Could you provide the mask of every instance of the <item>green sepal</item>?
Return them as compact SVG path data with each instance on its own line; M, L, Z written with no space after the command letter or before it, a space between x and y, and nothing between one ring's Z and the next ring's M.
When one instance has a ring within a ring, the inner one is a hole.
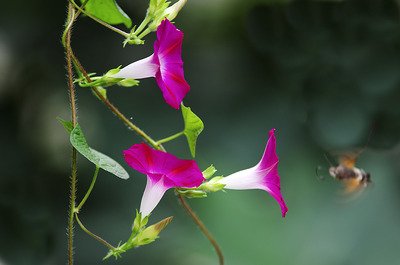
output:
M182 104L181 103L181 107L184 123L184 133L187 139L187 140L192 157L195 157L197 139L200 134L203 130L204 128L204 124L200 118L195 114L192 112L190 107L186 107Z
M207 193L205 191L197 189L184 189L180 188L182 189L177 189L175 190L176 192L177 193L188 198L203 198L207 197Z
M141 213L138 212L138 210L136 210L136 216L132 225L132 235L135 235L140 232L140 230L147 225L149 218L150 215L146 216L147 217L142 218Z
M101 86L97 86L96 88L97 90L100 94L100 95L106 99L107 99L107 90ZM102 101L102 99L92 90L93 93L98 99Z
M124 24L127 28L131 28L132 22L128 15L119 7L115 0L91 0L87 2L84 8L86 12L107 23L113 25ZM80 0L82 4L86 0Z
M147 10L147 16L149 16L153 18L160 14L164 13L165 9L169 7L170 2L168 2L165 0L150 0L149 2L149 6Z
M139 45L144 44L144 40L140 39L137 35L136 31L137 27L135 25L131 30L129 34L123 42L123 47L124 47L128 44Z
M221 176L217 176L206 182L205 182L198 187L198 189L200 189L206 192L215 192L223 190L223 189L225 186L226 185L218 182L222 179L224 178Z
M207 179L211 178L217 171L215 167L212 165L209 166L209 167L202 172L204 178Z
M179 0L175 2L172 6L170 6L171 2L164 0L150 0L148 9L147 10L146 16L142 22L139 26L134 26L129 34L123 43L124 48L128 44L143 44L144 40L141 39L151 32L156 31L158 27L164 19L168 19L169 21L173 21L185 4L186 4L187 0Z
M117 66L119 67L111 69L105 74L104 75L104 76L109 77L111 77L116 74L120 71L121 66Z
M134 45L143 45L145 43L144 40L141 39L134 36L131 36L130 34L130 36L126 38L123 42L123 46L124 48L127 44Z
M148 26L148 30L151 31L155 31L160 24L162 20L166 18L170 21L171 21L176 18L176 17L185 4L186 4L187 0L180 0L176 2L171 6L169 6L170 4L171 3L164 0L151 0L150 3L148 10L148 16L152 17L152 21Z
M117 83L119 86L128 87L138 86L139 85L139 81L134 79L131 79L127 78L122 80Z
M123 167L117 162L111 158L89 147L79 124L77 124L70 133L70 141L72 145L77 151L91 162L100 168L122 179L128 179L129 175ZM64 125L65 128L69 128L69 124L67 127Z
M75 80L74 82L78 83L80 87L103 87L101 88L111 86L116 84L121 86L128 87L137 86L139 85L139 81L134 79L129 78L123 79L125 78L117 78L113 76L118 73L120 71L121 65L116 68L110 69L108 72L101 76L95 76L94 77L95 73L91 73L90 76L91 78L91 82L87 82L86 78L81 77Z
M165 17L165 12L168 7L170 3L165 0L150 0L149 7L147 11L147 19L151 19L152 21L148 26L148 30L152 31L156 30L158 26Z

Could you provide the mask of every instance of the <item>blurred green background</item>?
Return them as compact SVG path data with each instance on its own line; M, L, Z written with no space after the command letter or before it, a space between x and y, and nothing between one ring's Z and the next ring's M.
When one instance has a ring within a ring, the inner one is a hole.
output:
M289 210L286 218L281 218L278 204L264 191L231 191L210 195L207 199L189 201L221 245L228 265L296 264L301 265L400 264L400 173L400 106L400 15L398 2L393 0L322 1L211 0L190 0L176 20L176 25L185 32L183 52L185 75L192 88L185 101L203 120L206 127L199 139L196 158L202 169L213 163L223 176L255 165L261 156L270 128L276 127L282 188ZM0 149L0 264L66 264L66 231L70 148L66 133L56 120L57 116L69 119L64 56L60 38L66 11L66 1L3 1L0 19ZM169 191L151 217L152 223L172 214L175 218L156 243L127 253L119 260L101 261L107 249L76 228L76 264L141 264L190 265L217 264L217 258L211 246L179 205L173 193ZM86 226L116 245L128 237L131 223L145 185L145 177L125 166L132 178L126 182L101 171L95 189L80 215ZM146 39L147 46L121 48L122 38L84 17L76 23L72 43L78 56L88 71L102 73L113 67L126 64L151 54L154 33ZM140 87L129 88L113 87L109 89L109 97L125 114L156 139L178 132L182 127L181 114L165 104L154 79L142 80ZM128 130L86 89L78 88L79 119L91 146L124 163L121 151L142 140ZM370 134L371 138L365 151L359 158L358 165L371 173L374 184L356 200L347 203L339 195L340 185L328 176L324 154L339 150L348 150L365 145ZM121 1L120 5L138 25L144 15L148 1ZM79 161L79 199L85 193L90 181L94 167L83 159ZM182 158L190 158L185 139L167 144L167 149ZM314 170L322 166L323 181L318 180Z

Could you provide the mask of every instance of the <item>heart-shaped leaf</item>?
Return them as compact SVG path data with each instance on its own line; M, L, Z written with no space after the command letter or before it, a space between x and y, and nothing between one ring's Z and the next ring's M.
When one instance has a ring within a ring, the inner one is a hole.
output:
M196 145L197 139L199 135L203 130L204 129L204 125L201 119L195 114L191 111L190 107L185 107L182 103L181 108L184 121L184 133L187 139L187 140L190 150L192 156L195 157Z
M77 124L73 129L70 134L70 141L73 147L81 154L91 162L100 168L115 175L116 176L122 179L128 179L129 176L125 169L117 162L111 158L89 147L79 124ZM63 124L65 128L69 128L69 126Z
M119 7L115 0L90 0L86 4L84 9L90 14L103 21L108 23L112 25L122 24L123 23L127 28L131 28L132 22L128 15ZM85 0L81 0L81 3L85 2Z

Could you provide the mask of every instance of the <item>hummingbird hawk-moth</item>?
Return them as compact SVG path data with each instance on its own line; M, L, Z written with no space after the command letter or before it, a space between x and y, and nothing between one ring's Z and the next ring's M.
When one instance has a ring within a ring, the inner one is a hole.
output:
M331 176L344 184L344 192L347 194L351 194L362 190L366 187L371 183L371 178L370 173L366 172L362 169L355 166L356 161L358 156L361 153L359 152L355 154L348 154L342 155L339 159L339 166L331 166L329 169L329 173Z

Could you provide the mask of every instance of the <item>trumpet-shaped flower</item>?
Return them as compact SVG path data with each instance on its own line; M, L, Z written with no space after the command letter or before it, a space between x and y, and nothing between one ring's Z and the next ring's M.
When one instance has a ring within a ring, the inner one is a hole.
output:
M276 153L276 139L274 133L275 129L269 130L269 138L263 155L259 163L254 167L236 172L220 180L218 183L225 184L225 189L243 190L250 189L259 189L267 191L278 203L280 206L283 218L288 210L280 190L280 177L278 173L278 157Z
M186 160L180 159L168 153L150 148L147 144L141 143L143 144L136 144L123 152L125 160L130 167L142 173L147 175L147 182L141 202L140 209L143 218L149 215L159 202L166 191L171 188L194 188L199 186L205 180L200 169L194 160Z
M118 73L113 76L116 78L121 78L138 79L151 77L155 77L156 81L162 92L164 98L167 103L175 109L179 109L181 102L190 89L190 87L184 78L183 63L181 56L183 36L183 32L177 29L169 20L166 19L161 22L157 29L157 39L154 43L154 53L148 57L132 63L121 69Z

